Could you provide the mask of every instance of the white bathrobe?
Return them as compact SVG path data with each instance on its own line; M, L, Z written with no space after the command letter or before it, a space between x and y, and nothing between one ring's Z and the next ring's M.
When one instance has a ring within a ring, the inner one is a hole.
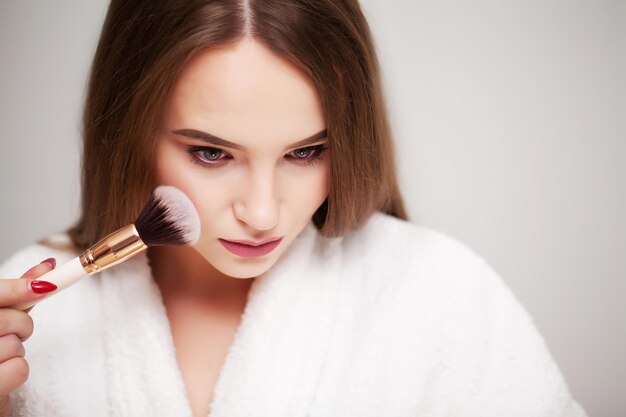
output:
M267 273L255 278L241 322L217 380L210 417L406 417L466 416L471 417L563 417L586 416L572 396L545 344L525 310L495 272L479 256L458 241L442 233L377 213L360 229L340 238L322 238L311 222ZM11 395L14 416L121 417L188 417L192 415L177 361L165 308L144 253L104 272L89 277L37 305L30 313L35 323L34 335L24 343L31 373L27 382ZM54 255L60 263L77 255L34 244L16 254L0 268L0 278L16 278L41 260Z

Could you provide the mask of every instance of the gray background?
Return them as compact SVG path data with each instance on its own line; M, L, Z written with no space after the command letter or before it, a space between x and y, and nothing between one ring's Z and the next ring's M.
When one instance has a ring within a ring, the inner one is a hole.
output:
M621 215L626 212L626 85L626 4L622 1L423 1L363 1L379 49L397 145L402 186L413 220L456 237L486 259L510 286L534 318L574 394L591 416L626 416L625 306L626 228ZM43 235L66 227L78 216L79 120L86 76L106 7L106 1L0 0L0 188L2 192L0 260Z

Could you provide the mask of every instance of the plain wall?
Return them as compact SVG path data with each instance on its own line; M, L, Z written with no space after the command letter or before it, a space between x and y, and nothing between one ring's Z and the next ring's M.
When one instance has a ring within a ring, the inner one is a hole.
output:
M396 143L401 183L413 221L446 232L470 246L496 269L530 312L577 399L591 416L617 417L626 415L625 360L626 226L621 216L626 212L626 87L626 9L624 1L544 1L472 2L384 1L362 0L378 46ZM46 234L66 228L77 216L79 200L80 114L87 73L107 3L102 0L81 1L3 0L0 4L0 187L2 191L0 260Z

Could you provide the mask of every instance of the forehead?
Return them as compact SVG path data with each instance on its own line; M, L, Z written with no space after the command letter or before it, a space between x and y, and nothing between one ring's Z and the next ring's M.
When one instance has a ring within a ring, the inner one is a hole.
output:
M168 129L179 129L188 128L201 130L246 146L274 141L280 144L307 137L325 128L325 119L318 94L311 80L296 67L254 40L247 39L232 45L202 52L193 58L185 67L175 85L167 106L165 121Z

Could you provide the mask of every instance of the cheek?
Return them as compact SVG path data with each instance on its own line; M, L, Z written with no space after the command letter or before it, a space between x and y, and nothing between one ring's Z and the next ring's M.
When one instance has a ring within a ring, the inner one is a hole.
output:
M207 217L211 217L215 212L217 207L222 204L226 196L218 191L226 188L220 184L220 180L211 177L189 161L187 154L174 146L167 144L163 144L157 150L157 157L156 161L155 174L157 185L171 185L177 187L189 197L199 214L201 221L203 232L207 226Z
M201 174L197 170L186 168L188 169L179 169L170 179L170 184L177 186L189 197L196 208L200 217L201 229L200 243L209 239L213 239L215 234L220 233L217 226L225 224L230 219L226 218L233 212L229 211L231 196L228 191L234 188L225 185L225 179L213 179Z
M315 171L304 176L292 177L289 180L289 185L284 198L285 204L289 211L290 216L296 218L311 217L328 196L330 188L330 177L328 168L325 164L314 167ZM307 170L312 168L303 168Z

